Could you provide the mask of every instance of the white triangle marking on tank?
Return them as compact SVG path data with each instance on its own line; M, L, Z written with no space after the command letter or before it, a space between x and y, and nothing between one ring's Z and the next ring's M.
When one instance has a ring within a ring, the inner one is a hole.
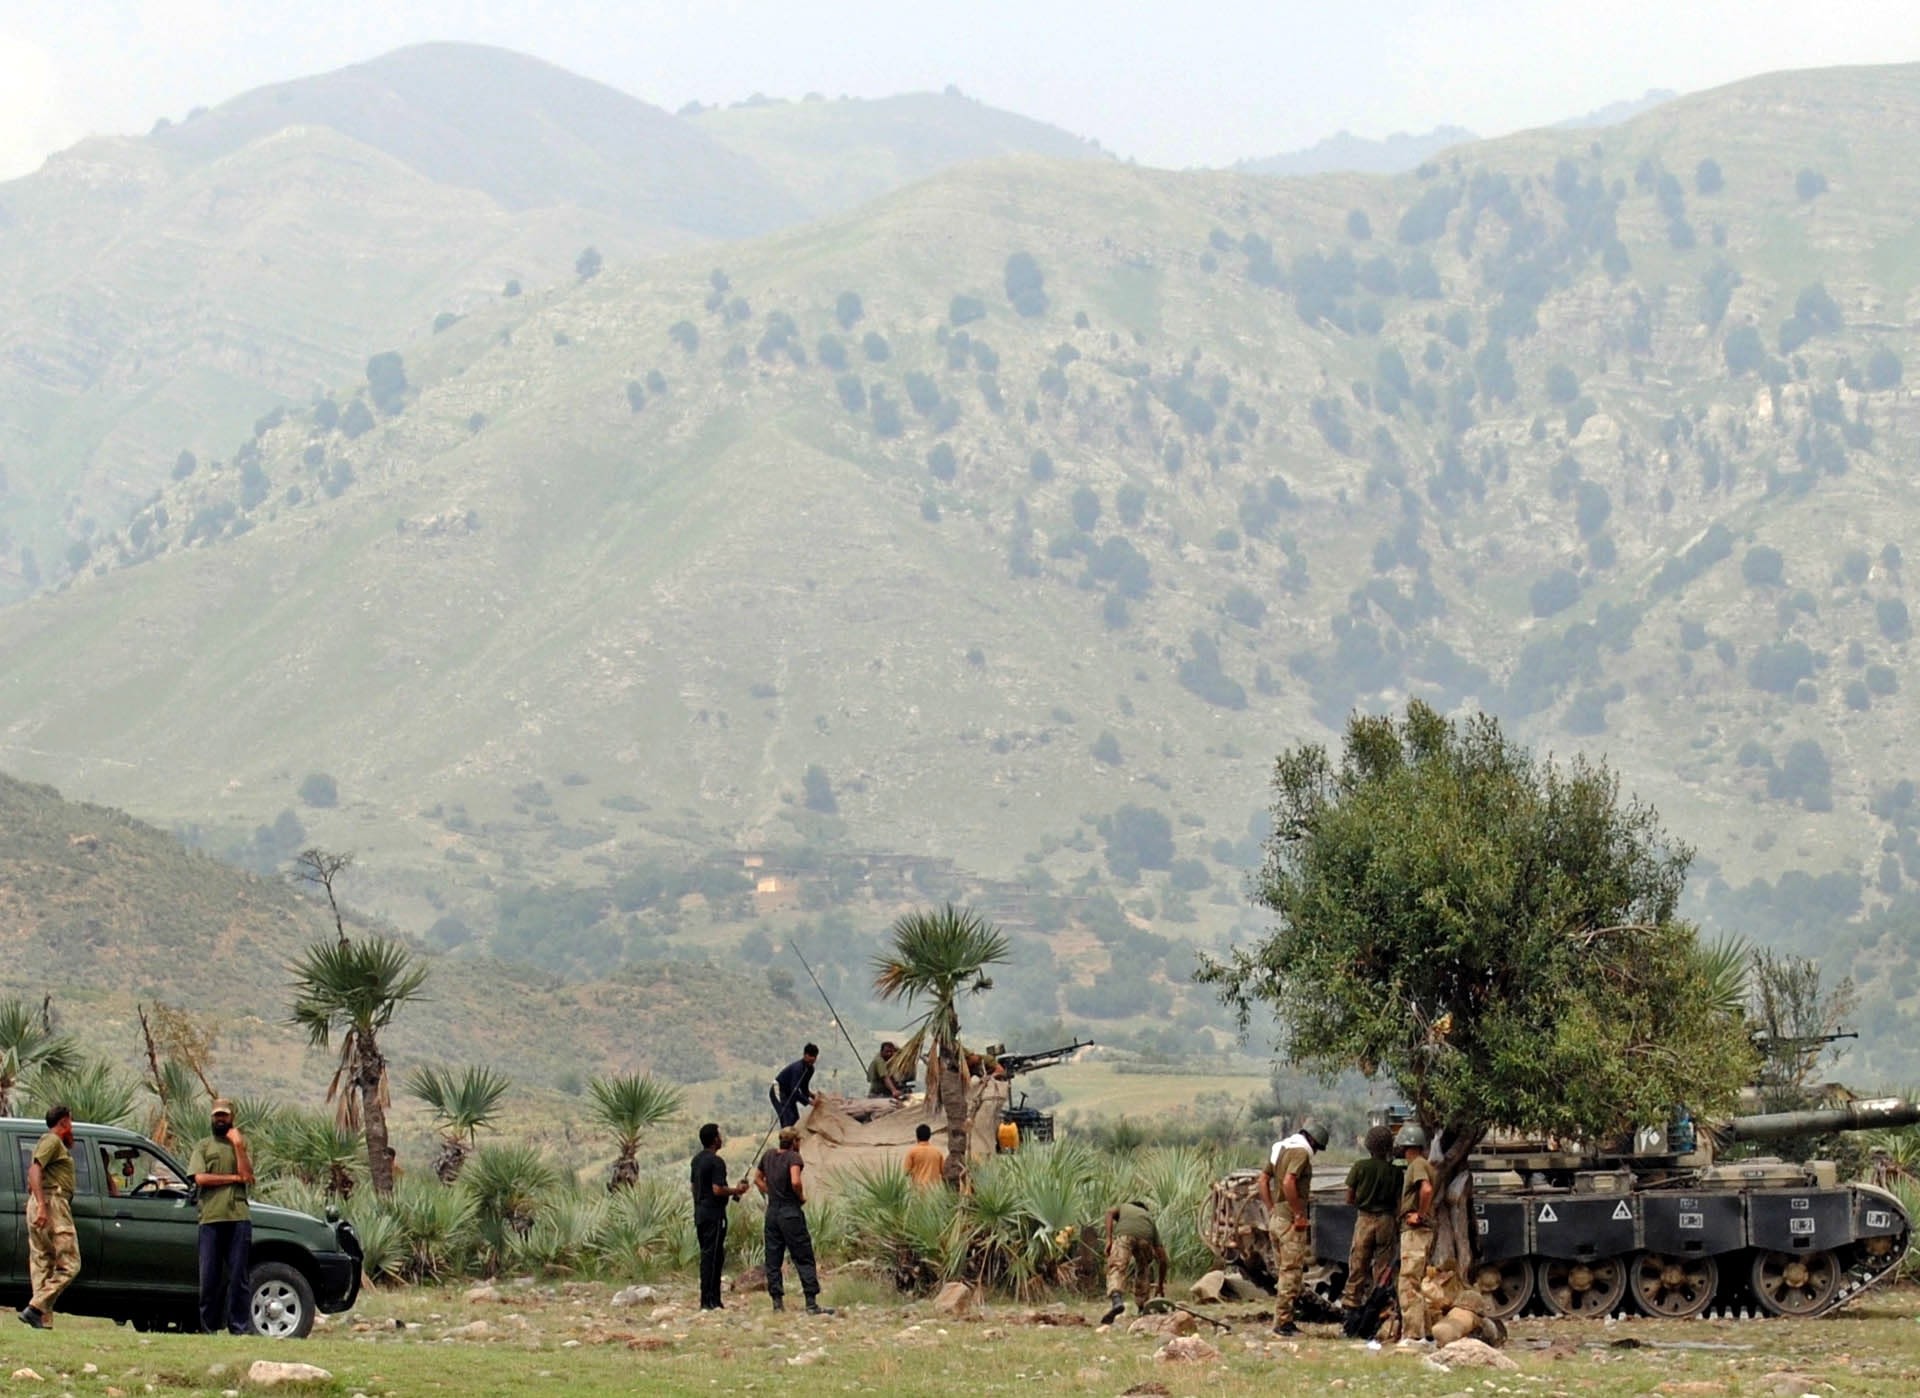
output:
M1537 1217L1537 1222L1544 1223L1558 1223L1558 1215L1550 1204L1543 1204Z
M1611 1215L1613 1220L1631 1221L1633 1217L1630 1207L1626 1200L1621 1200Z

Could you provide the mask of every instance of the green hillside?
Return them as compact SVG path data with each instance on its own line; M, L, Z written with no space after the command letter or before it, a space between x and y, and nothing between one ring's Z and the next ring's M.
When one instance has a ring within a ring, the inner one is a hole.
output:
M369 906L421 930L449 912L573 975L683 933L718 948L799 915L877 927L902 890L988 889L1055 962L1029 1009L1204 1018L1184 989L1185 944L1242 929L1272 754L1406 695L1491 709L1543 748L1604 753L1700 852L1703 908L1768 940L1819 948L1862 977L1862 1023L1885 1039L1909 1026L1915 991L1907 891L1920 872L1904 541L1915 516L1916 182L1905 132L1920 116L1920 68L1784 74L1670 103L1610 132L1540 132L1465 149L1421 175L1280 181L1029 158L958 168L836 219L750 243L616 269L560 293L491 304L405 350L406 388L338 384L387 401L352 438L327 415L296 414L168 491L95 552L99 574L0 615L0 762L235 842L288 809L324 842L363 850ZM708 862L781 871L764 892L694 886ZM584 891L530 928L512 889ZM337 803L302 804L308 775L331 777Z
M0 995L51 999L62 1026L92 1050L132 1069L142 1052L135 1002L167 1001L217 1025L220 1086L235 1094L266 1092L318 1102L332 1065L287 1023L289 964L308 942L333 933L325 908L312 907L282 880L249 876L181 847L174 839L115 810L63 801L54 789L0 779ZM389 1034L395 1062L491 1063L531 1089L548 1091L596 1072L647 1070L689 1085L763 1073L766 1063L786 1060L815 1021L747 976L684 961L635 966L605 981L573 984L479 958L424 955L432 962L425 1000L404 1008ZM725 1024L713 1015L717 1003L733 1007Z
M692 114L692 123L712 139L754 162L814 216L844 211L958 164L1022 154L1058 159L1104 159L1097 145L1041 122L987 106L950 88L945 94L916 93L869 100L750 101Z

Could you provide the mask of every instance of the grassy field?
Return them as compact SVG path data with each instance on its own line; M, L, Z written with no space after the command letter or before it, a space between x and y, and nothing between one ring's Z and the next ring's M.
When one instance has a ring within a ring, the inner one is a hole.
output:
M1833 1318L1804 1322L1521 1321L1506 1351L1518 1371L1438 1373L1416 1353L1366 1349L1317 1326L1295 1342L1274 1341L1259 1309L1224 1312L1232 1331L1215 1337L1219 1359L1176 1364L1155 1361L1160 1338L1096 1329L1094 1302L1047 1307L1087 1324L1038 1325L1033 1307L1006 1303L968 1320L942 1320L926 1302L904 1303L870 1285L830 1277L826 1299L841 1308L834 1318L768 1314L764 1298L736 1299L721 1317L690 1312L687 1285L664 1286L656 1301L628 1309L613 1305L611 1288L597 1285L502 1285L497 1300L469 1300L463 1291L425 1289L375 1294L307 1341L280 1344L220 1337L144 1336L103 1322L65 1318L45 1335L10 1329L0 1350L0 1375L29 1367L44 1382L15 1378L12 1391L111 1394L218 1392L244 1387L246 1366L258 1358L316 1363L334 1377L305 1391L346 1394L712 1394L804 1386L818 1393L1017 1392L1041 1382L1051 1394L1264 1394L1274 1390L1382 1394L1484 1391L1544 1394L1912 1394L1920 1382L1920 1292L1888 1291Z
M1245 1073L1230 1076L1189 1072L1158 1074L1123 1072L1115 1062L1086 1062L1049 1071L1043 1075L1048 1085L1061 1093L1061 1102L1052 1109L1057 1116L1072 1113L1087 1117L1144 1119L1174 1114L1200 1105L1199 1098L1222 1093L1238 1105L1267 1090L1267 1070L1250 1066ZM1016 1098L1022 1084L1014 1083Z

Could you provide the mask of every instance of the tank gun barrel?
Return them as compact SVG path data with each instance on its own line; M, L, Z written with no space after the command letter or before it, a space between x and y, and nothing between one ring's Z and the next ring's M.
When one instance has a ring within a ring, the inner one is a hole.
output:
M1893 1129L1920 1123L1920 1105L1897 1098L1881 1098L1848 1103L1835 1107L1750 1115L1731 1118L1725 1125L1725 1136L1734 1141L1768 1141L1804 1135L1866 1130Z

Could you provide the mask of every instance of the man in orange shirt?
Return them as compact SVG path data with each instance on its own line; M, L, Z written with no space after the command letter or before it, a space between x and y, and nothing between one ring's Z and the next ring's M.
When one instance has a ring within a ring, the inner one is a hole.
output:
M916 1187L927 1188L938 1185L943 1181L946 1153L931 1143L931 1128L923 1123L916 1128L916 1144L907 1150L905 1160L905 1169Z

